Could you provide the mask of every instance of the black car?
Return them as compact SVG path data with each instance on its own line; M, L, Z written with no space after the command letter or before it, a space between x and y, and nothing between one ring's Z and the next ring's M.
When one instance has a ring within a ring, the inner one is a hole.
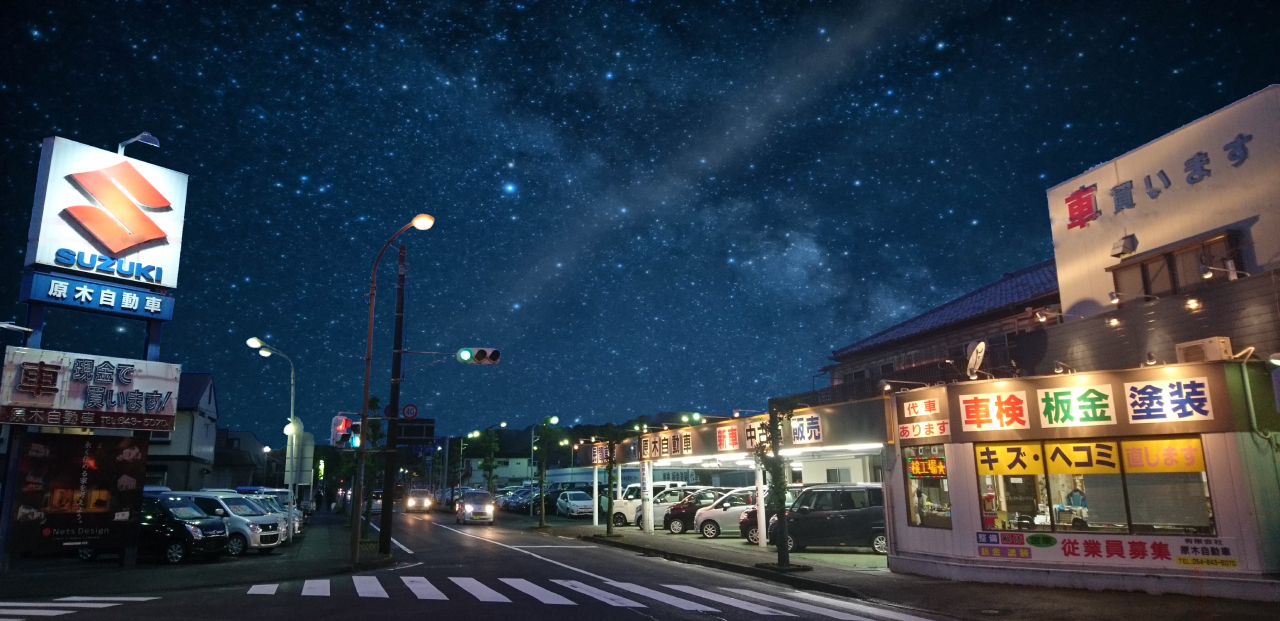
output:
M887 553L883 489L880 484L865 483L861 484L829 484L810 487L801 492L786 514L788 533L788 550L800 551L809 546L847 546L870 547L880 554ZM769 526L770 541L778 541L779 521Z
M689 495L679 502L670 506L663 518L663 527L675 534L680 534L688 531L694 524L694 518L698 510L711 504L729 492L731 488L705 488Z
M756 515L756 509L752 507L744 511L739 518L740 536L753 544L758 544L758 537ZM785 505L789 506L805 486L801 484L790 484L786 493ZM768 532L768 525L772 524L772 520L776 517L777 511L770 509L766 507L766 532Z
M223 518L208 516L188 498L161 494L146 494L142 500L138 545L138 554L159 555L168 563L176 564L196 554L212 561L225 553L228 539L227 528ZM86 547L77 552L82 560L92 560L102 553L119 553L121 550L94 549Z

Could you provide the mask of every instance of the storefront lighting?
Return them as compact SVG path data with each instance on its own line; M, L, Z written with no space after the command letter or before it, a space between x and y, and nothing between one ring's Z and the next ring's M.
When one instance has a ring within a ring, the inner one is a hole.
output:
M1107 320L1107 325L1111 327L1118 327L1120 324L1120 319L1113 317Z
M1276 366L1280 366L1280 353L1274 353L1269 356L1269 361L1272 365Z
M1055 360L1054 365L1054 373L1061 374L1065 372L1070 373L1076 373L1074 368L1059 361Z
M1153 352L1148 351L1146 356L1145 363L1146 366L1154 366L1160 363Z
M734 463L740 466L751 466L755 464L754 460L739 460Z
M1198 310L1201 306L1200 302L1194 298L1189 298L1186 303L1186 307L1190 310Z
M1109 293L1109 299L1111 304L1115 305L1119 304L1121 297L1132 297L1148 299L1154 301L1159 301L1160 299L1158 296L1145 294L1121 294L1113 291Z

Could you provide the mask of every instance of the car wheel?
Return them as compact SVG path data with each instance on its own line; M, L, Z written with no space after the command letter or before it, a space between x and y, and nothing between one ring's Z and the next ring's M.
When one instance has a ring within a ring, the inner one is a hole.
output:
M792 551L796 552L803 551L806 546L802 544L797 543L794 537L788 534L787 541L788 551Z
M704 538L714 538L718 537L721 531L720 527L715 521L707 520L701 525L700 532Z
M637 518L636 523L636 527L641 530L645 529L644 528L643 523L643 519L641 518Z
M677 534L681 534L686 531L686 526L682 518L676 518L672 519L669 527L670 532Z
M883 532L874 536L872 540L872 547L877 554L886 555L888 550L887 537Z
M238 556L244 553L248 546L246 538L240 534L232 534L228 541L226 549L227 553L232 556Z
M260 554L265 555L273 553L275 551L275 547L270 547L266 548L259 548L258 551Z
M758 528L753 527L748 530L746 537L749 542L754 545L758 545L759 541L759 533Z
M78 558L83 561L91 561L97 558L99 552L95 549L88 547L80 547L77 552Z
M615 513L612 518L613 524L615 526L623 526L627 525L627 520L625 516L621 513Z
M182 562L186 556L186 548L181 542L171 542L165 549L165 561L171 564L176 564Z

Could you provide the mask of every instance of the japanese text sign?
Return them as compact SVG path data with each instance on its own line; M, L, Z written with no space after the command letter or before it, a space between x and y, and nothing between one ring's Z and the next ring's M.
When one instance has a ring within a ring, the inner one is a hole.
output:
M1077 427L1116 424L1116 405L1111 384L1094 386L1064 387L1037 391L1037 409L1042 427Z
M738 450L739 446L738 428L735 424L728 426L723 426L716 428L717 451L731 451Z
M609 460L609 449L608 444L595 444L591 446L591 464L606 464Z
M19 302L31 301L61 307L138 319L168 321L173 317L174 297L138 288L129 287L83 278L39 272L24 274L19 298Z
M1046 442L1044 449L1048 457L1048 474L1120 474L1118 444L1113 440L1100 441Z
M945 479L947 476L946 465L944 456L928 456L926 457L906 457L907 463L908 477L914 479Z
M168 288L177 286L187 189L187 175L100 149L61 138L46 138L43 145L25 264L51 266L109 278Z
M1137 424L1142 423L1162 423L1195 420L1213 420L1207 377L1197 377L1193 378L1162 380L1124 384L1126 397L1129 408L1129 422Z
M1024 392L1016 392L961 395L959 400L962 417L962 429L967 432L986 431L995 431L1013 429L1029 429L1028 414L1028 406Z
M86 355L35 349L10 347L6 351L0 388L0 423L54 426L157 430L173 430L181 366L157 362Z
M904 417L927 416L936 414L940 411L938 398L904 402L903 409Z
M815 414L809 414L807 415L799 415L793 416L791 420L792 444L806 444L822 442L822 429L819 415Z
M1072 564L1102 567L1124 566L1135 567L1199 567L1215 569L1239 569L1239 561L1233 554L1237 547L1234 539L1211 537L1163 537L1115 535L1102 533L1038 533L1032 534L1012 533L978 532L976 552L978 557Z
M753 449L760 444L767 444L769 441L769 426L767 418L753 421L750 420L746 421L744 430L745 440L745 448L749 449Z
M1200 438L1167 438L1155 440L1123 441L1122 447L1126 472L1130 474L1149 473L1184 473L1203 472L1205 468Z
M920 422L908 424L902 424L898 425L898 437L901 439L907 439L945 437L950 436L950 423L944 419L938 421Z
M1015 444L975 444L975 453L978 475L1032 475L1044 473L1042 450L1039 442Z
M692 443L692 433L688 431L678 431L673 433L650 436L644 436L640 438L640 454L642 459L655 459L692 454L693 450Z

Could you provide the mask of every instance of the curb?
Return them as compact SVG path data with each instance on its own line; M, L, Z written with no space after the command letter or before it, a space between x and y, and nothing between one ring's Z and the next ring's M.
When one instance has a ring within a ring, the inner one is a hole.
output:
M578 535L580 540L655 556L659 556L668 560L707 567L782 583L796 588L868 601L874 601L866 595L848 587L803 577L795 574L784 574L752 566L748 566L662 550L645 546L623 542L597 535Z

